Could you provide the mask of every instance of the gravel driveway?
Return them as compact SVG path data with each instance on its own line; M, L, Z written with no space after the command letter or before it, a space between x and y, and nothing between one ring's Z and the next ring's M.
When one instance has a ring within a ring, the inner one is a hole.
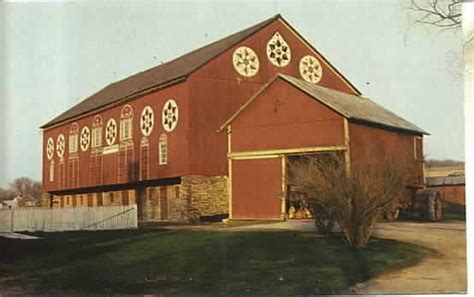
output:
M466 241L465 222L459 221L437 223L417 223L405 222L387 223L378 225L375 231L375 236L382 238L388 238L421 245L435 250L437 253L423 260L419 265L401 270L386 273L365 283L356 285L354 289L357 294L414 294L429 293L433 294L442 293L462 293L467 291L466 251Z
M462 293L467 291L466 250L466 241L465 222L461 221L446 221L448 222L434 223L395 222L378 224L373 234L380 238L393 239L420 245L437 251L433 255L429 256L416 266L396 271L388 272L365 283L361 283L353 287L354 293L361 294L385 294ZM234 227L233 230L294 230L309 231L314 230L314 222L310 220L296 220L292 221Z

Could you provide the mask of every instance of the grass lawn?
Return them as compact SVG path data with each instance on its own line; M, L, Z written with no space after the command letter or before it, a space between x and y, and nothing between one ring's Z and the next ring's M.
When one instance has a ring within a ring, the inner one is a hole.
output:
M0 288L19 287L28 292L40 293L45 292L151 294L180 295L221 295L246 296L341 293L357 282L366 280L386 270L413 265L424 257L429 251L420 247L389 240L373 240L368 247L357 252L348 248L340 238L320 238L311 233L285 231L263 232L244 232L165 230L147 231L73 232L42 234L43 240L16 240L0 238Z

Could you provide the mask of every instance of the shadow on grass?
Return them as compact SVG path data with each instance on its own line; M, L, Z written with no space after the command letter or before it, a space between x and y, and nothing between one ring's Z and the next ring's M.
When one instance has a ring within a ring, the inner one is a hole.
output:
M11 254L7 261L1 261L0 270L16 278L3 283L30 289L35 292L114 293L134 294L223 295L274 295L319 294L344 292L357 282L364 281L386 270L414 264L424 256L423 248L388 240L373 240L366 249L354 250L345 245L341 238L316 238L302 232L287 231L245 232L224 232L177 230L171 231L151 230L147 231L82 232L70 232L58 234L40 234L44 240L8 241L21 253ZM6 241L0 240L0 245Z

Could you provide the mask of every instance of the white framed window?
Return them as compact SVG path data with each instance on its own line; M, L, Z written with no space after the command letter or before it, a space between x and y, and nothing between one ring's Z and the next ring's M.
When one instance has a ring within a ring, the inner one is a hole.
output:
M160 138L159 139L159 165L164 165L168 163L168 155L167 138L166 134L161 134Z
M92 137L91 146L94 148L101 147L102 145L103 122L101 115L97 115L94 119L92 126Z
M78 144L79 128L77 124L78 123L73 123L71 126L69 133L69 153L74 153L78 151Z
M78 151L78 134L73 134L69 136L69 153L74 153Z
M92 148L99 147L102 145L102 127L97 127L92 129Z
M55 169L54 160L51 160L49 168L49 181L52 182L54 181L54 171Z
M121 113L120 126L120 140L122 141L132 139L133 135L132 136L133 130L133 110L130 105L125 105L122 109Z

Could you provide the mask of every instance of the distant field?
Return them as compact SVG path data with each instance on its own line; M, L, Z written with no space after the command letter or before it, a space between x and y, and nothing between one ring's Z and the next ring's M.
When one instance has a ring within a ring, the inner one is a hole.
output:
M277 295L336 293L345 292L357 282L364 281L384 271L413 265L422 259L428 251L420 247L389 240L373 240L368 247L357 252L348 248L340 238L329 239L316 237L313 233L286 231L261 232L185 231L154 231L74 232L51 234L38 234L46 238L41 240L11 240L0 237L0 291L16 287L27 293L101 293L187 295L205 294L210 296Z
M453 166L442 166L430 167L426 167L425 171L425 175L426 177L447 176L450 174L464 172L464 165L455 165Z

